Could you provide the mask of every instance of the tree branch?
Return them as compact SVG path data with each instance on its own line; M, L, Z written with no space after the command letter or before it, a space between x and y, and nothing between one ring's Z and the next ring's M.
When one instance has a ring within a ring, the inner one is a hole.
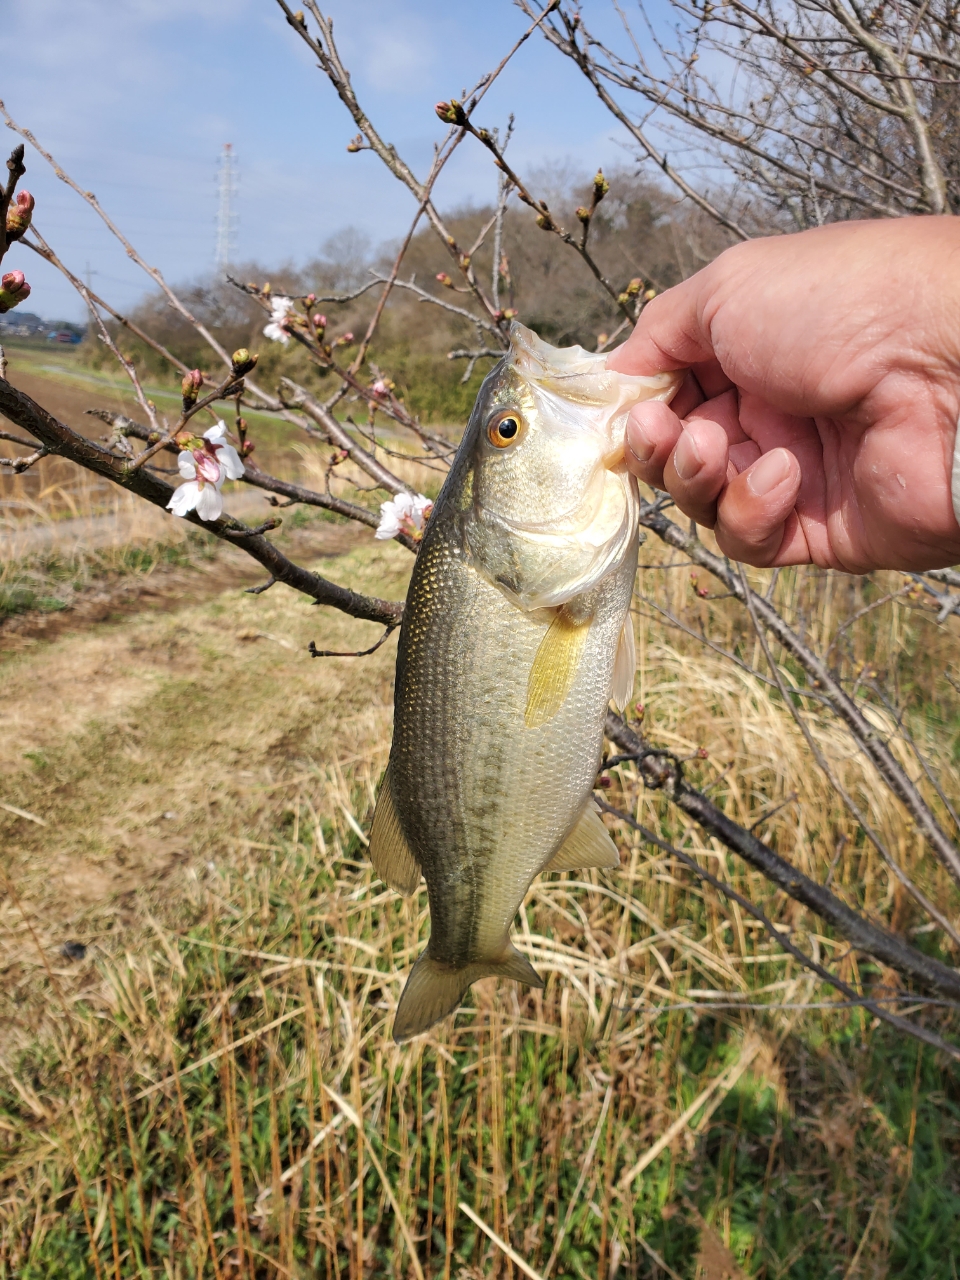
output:
M960 999L960 973L919 951L885 929L871 923L822 886L813 881L721 811L706 796L687 785L678 762L669 753L655 749L613 712L608 710L605 728L606 736L620 748L626 759L634 760L646 786L664 792L678 808L731 851L739 855L778 888L831 924L842 937L856 947L923 985L955 1000Z
M128 472L127 463L59 421L24 393L4 380L0 380L0 411L11 421L37 438L48 450L108 479L159 507L166 508L175 489L147 469ZM194 512L185 517L198 527L239 547L262 565L277 580L311 597L319 604L329 605L355 617L377 622L384 626L396 624L402 615L403 603L365 596L338 585L293 563L265 538L234 518L225 515L213 522L201 522Z

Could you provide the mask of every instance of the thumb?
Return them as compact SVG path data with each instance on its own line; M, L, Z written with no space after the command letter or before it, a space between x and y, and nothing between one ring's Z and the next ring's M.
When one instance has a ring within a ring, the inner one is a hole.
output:
M708 294L707 267L687 280L652 299L643 310L634 330L626 342L612 352L607 360L607 369L632 375L646 375L683 368L712 361L714 357L713 345L703 319L704 307Z

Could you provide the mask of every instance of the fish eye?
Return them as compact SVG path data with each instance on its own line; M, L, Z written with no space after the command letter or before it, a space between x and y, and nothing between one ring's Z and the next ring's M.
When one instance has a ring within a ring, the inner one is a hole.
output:
M491 420L487 428L488 439L496 448L506 448L520 436L522 428L522 420L516 411L510 410L500 413Z

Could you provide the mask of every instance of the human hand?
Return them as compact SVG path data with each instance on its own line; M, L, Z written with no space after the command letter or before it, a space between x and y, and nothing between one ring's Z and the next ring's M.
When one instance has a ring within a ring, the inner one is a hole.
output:
M720 548L730 557L759 566L811 563L857 573L877 568L924 569L960 562L960 530L951 500L951 475L960 404L960 218L925 217L840 224L736 245L696 275L648 303L631 337L608 358L608 367L635 375L687 367L690 371L671 406L649 401L634 407L627 424L627 462L643 481L669 492L684 513L715 532Z

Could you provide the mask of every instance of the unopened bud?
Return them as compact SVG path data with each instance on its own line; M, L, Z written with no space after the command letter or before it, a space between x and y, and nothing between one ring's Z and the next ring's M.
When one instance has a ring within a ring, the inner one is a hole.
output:
M35 199L28 191L24 190L17 193L15 200L8 208L6 216L6 233L8 242L21 237L26 231L30 225L35 204Z
M537 226L542 229L549 229L551 224L548 216L543 214L538 214L535 220Z
M643 297L645 301L650 301L657 296L656 289L650 288L644 292Z
M293 14L294 19L300 26L306 26L304 14L302 10L298 10Z
M462 253L459 256L459 264L465 272L470 265L471 261L470 256Z
M513 308L507 308L503 310L503 318L506 320L512 320L518 317L519 312Z
M362 134L358 134L347 144L346 149L349 153L356 153L360 151L364 148L364 140Z
M253 441L245 440L240 451L241 455L245 457L253 453L256 447Z
M321 313L315 313L312 318L313 325L318 331L321 336L327 325L327 317Z
M445 123L463 126L468 121L461 102L455 98L449 102L439 102L435 104L435 111L438 117Z
M609 340L609 335L604 332L597 335L597 345L598 349L604 347Z
M704 760L709 758L709 752L707 748L702 746L698 748L697 753L697 759L702 759Z
M627 304L631 301L630 295L626 292L622 292L618 295L617 300L619 305L623 306Z
M26 281L22 271L13 271L0 276L0 314L7 312L15 307L29 296L31 291L30 285Z
M639 702L635 704L635 714L638 722L642 723L645 718L646 710L645 705Z
M635 296L641 291L643 283L642 278L632 278L628 284L625 291L628 296Z
M261 291L263 295L269 295L271 292L271 285L269 281L268 281L263 284Z
M354 334L348 331L335 340L335 346L345 346L350 345L355 341Z
M443 286L449 288L453 288L453 281L447 272L439 272L436 276L437 281Z
M181 383L183 408L188 409L195 403L203 383L203 376L197 368L185 374Z
M242 377L256 366L259 358L257 354L251 354L247 348L240 348L234 352L231 358L232 370L235 377Z
M305 302L308 307L312 305L316 300L316 296L314 293L310 293L305 297Z
M585 224L590 221L592 215L591 210L584 206L579 206L576 210L576 216L580 222Z
M604 176L602 170L598 170L593 180L594 198L595 202L599 202L609 191L609 183Z

